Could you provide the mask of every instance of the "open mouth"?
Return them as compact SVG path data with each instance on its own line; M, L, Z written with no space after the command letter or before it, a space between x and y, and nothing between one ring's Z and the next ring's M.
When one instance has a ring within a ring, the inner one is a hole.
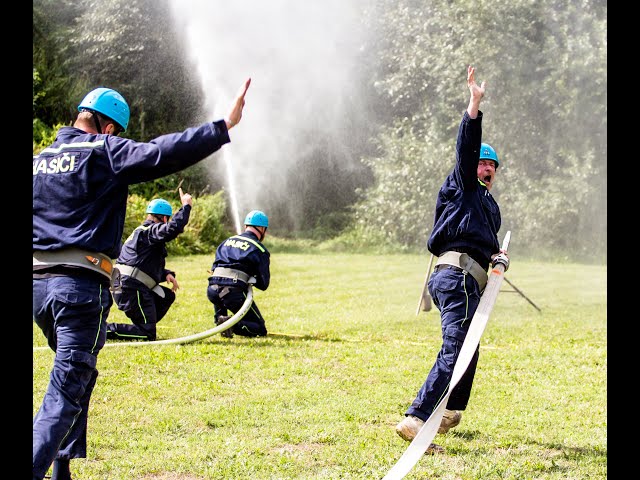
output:
M486 183L490 183L492 180L492 176L490 175L486 175L483 179L484 182Z

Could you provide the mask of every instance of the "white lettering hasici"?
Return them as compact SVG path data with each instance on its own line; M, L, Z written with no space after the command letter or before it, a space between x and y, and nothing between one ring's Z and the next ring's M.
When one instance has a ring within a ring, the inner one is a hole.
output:
M245 251L249 248L250 244L248 242L235 240L232 237L225 242L225 246L237 248L241 249Z
M33 156L33 175L40 173L52 174L61 173L65 173L75 171L78 167L76 160L76 155L65 153L61 153L67 150L78 150L98 148L103 147L105 142L104 140L100 140L93 142L82 142L67 144L61 144L58 148L48 147L42 150L38 156ZM63 154L52 158L43 158L39 155L49 154L59 154Z
M65 153L60 156L52 158L35 158L33 162L33 175L40 173L53 174L70 172L75 171L77 167L76 156Z

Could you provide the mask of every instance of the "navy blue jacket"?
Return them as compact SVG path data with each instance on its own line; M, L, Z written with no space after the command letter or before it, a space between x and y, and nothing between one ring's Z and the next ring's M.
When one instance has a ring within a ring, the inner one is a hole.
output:
M256 280L255 287L261 290L266 290L270 282L270 254L254 233L249 231L245 231L240 235L230 237L220 244L216 251L215 259L212 266L212 271L217 267L223 267L230 268L242 271L251 276L255 276ZM214 276L210 278L210 283L221 285L235 285L233 279Z
M53 251L66 247L74 247L105 254L112 258L117 258L121 248L129 185L153 180L182 170L206 158L230 141L224 119L187 129L182 132L163 135L147 143L105 134L90 134L74 127L62 127L58 132L54 143L33 157L33 250Z
M165 268L167 254L166 243L174 239L183 232L189 219L192 206L187 204L182 206L166 223L158 223L151 220L146 220L132 232L124 243L116 263L137 267L152 278L158 283L166 281L166 276L169 272L175 277L175 272ZM138 289L141 282L123 274L122 279L122 285L132 284Z
M429 251L436 256L450 250L466 252L484 268L488 269L491 259L491 255L499 252L500 246L497 235L501 225L501 216L499 206L483 183L477 177L482 131L482 111L475 119L471 119L465 110L459 128L456 145L456 164L452 172L448 175L439 191L436 202L434 227L427 243Z

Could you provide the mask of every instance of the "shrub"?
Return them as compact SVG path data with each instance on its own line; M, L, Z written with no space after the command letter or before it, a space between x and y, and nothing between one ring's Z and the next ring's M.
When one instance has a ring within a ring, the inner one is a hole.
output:
M184 232L175 239L167 243L167 250L170 255L207 254L213 254L218 244L233 233L226 225L228 220L226 214L226 202L223 196L223 190L212 195L208 194L193 199L193 205L189 222L185 228ZM146 199L136 194L130 194L127 201L127 210L122 242L146 219L146 208L151 199ZM164 197L171 205L174 212L182 206L178 200Z
M53 127L48 127L45 123L35 117L33 120L33 155L37 155L41 150L54 142L58 129L66 125L61 123L56 125Z

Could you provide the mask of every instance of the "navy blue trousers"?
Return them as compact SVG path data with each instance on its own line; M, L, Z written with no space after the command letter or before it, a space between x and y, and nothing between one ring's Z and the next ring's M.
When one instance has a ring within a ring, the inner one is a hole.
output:
M107 279L101 280L98 274L73 276L59 276L33 279L33 319L47 339L49 347L55 352L50 378L42 403L33 420L33 480L42 479L56 458L69 459L86 457L87 425L89 402L98 376L97 357L106 340L106 321L112 302Z
M113 297L118 307L134 324L118 323L107 323L107 338L125 340L145 340L152 341L156 340L157 330L156 324L164 317L175 300L176 295L170 288L160 285L166 296L162 297L148 288L131 288L124 285L120 292L114 292Z
M471 321L480 301L481 295L477 281L469 274L450 267L445 267L430 274L428 289L435 305L440 310L442 337L442 346L425 381L405 415L412 415L426 421L438 405L440 401L448 391L454 367L467 334ZM477 348L467 369L449 396L446 408L450 410L465 410L469 400L479 356L479 348Z
M230 291L221 297L220 294L224 287L216 284L207 286L207 297L214 306L214 314L216 318L220 315L228 315L228 310L235 314L242 306L247 298L247 294L243 287L232 287ZM250 309L241 320L231 327L234 334L251 337L262 336L267 336L267 331L265 322L255 302L252 302Z

